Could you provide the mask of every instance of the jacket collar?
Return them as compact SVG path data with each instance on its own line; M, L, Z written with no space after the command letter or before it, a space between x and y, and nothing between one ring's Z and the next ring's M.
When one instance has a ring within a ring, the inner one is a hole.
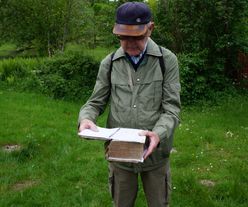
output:
M159 49L159 46L150 38L148 38L147 47L146 53L147 55L156 56L162 56L162 54ZM113 61L122 57L125 57L126 56L124 50L123 51L122 47L119 47L116 51L114 55L112 61L113 59Z
M161 53L158 45L150 38L149 37L148 42L146 54L149 55L154 56L158 56L156 57L162 56L162 53Z

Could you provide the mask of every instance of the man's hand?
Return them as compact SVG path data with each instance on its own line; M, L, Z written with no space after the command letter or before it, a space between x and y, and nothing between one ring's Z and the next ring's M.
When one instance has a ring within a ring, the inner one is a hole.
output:
M80 132L85 129L90 129L94 131L98 131L97 126L95 125L96 124L91 121L92 120L85 119L80 122L80 127L79 125L78 131Z
M143 131L139 134L145 136L147 136L149 139L149 146L146 153L145 152L144 159L145 159L156 149L160 141L160 139L158 135L154 132L150 131Z

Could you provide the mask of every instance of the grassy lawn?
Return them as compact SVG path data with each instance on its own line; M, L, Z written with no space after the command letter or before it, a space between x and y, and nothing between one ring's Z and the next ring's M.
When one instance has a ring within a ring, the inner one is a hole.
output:
M88 55L92 57L98 61L100 62L105 56L112 52L116 50L117 48L112 47L110 48L101 48L101 47L90 49L80 45L71 44L67 44L65 50L66 53L75 52L81 52Z
M107 207L112 206L108 190L107 163L104 158L103 142L82 140L77 137L77 116L81 104L55 100L41 95L28 93L19 93L0 88L0 206L60 206ZM173 181L172 190L172 207L209 207L213 206L220 207L246 207L248 202L248 163L247 159L248 151L248 97L238 97L232 98L227 98L214 107L205 106L190 108L183 108L181 116L182 122L176 133L174 145L174 151L171 156L171 161ZM138 194L137 207L145 207L146 204L143 191ZM99 125L103 126L107 115L103 115L99 120Z
M10 43L8 43L0 45L0 57L4 57L10 55L10 51L16 50L16 46L15 45Z

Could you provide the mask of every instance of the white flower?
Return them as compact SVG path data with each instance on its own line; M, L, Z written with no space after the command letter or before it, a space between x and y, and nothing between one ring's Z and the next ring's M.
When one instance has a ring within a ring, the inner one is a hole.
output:
M226 133L226 137L233 137L234 134L230 131L227 131Z

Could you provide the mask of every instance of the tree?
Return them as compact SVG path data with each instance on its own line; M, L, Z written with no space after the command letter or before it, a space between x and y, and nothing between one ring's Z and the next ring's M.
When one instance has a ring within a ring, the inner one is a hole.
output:
M80 10L82 7L82 2L78 0L59 0L55 1L51 0L46 0L42 1L36 0L14 0L8 1L1 2L1 29L1 36L6 40L13 41L23 47L33 47L37 48L40 54L48 54L49 56L53 55L56 50L63 50L66 42L73 38L72 30L71 28L77 27L79 22L74 20L80 19Z
M165 44L170 48L178 53L197 53L205 51L207 52L207 59L209 71L218 70L232 77L237 70L236 66L236 62L238 50L247 48L247 33L243 32L247 30L248 6L248 0L219 0L203 1L193 0L189 1L185 0L159 0L158 2L159 6L156 14L156 18L158 25L158 31L155 36L161 44Z
M87 5L84 9L84 11L82 25L80 33L81 37L79 40L89 47L94 48L99 45L102 45L107 47L112 46L114 41L114 37L112 34L112 30L114 22L115 3L113 2L104 3L103 1L91 1L93 0L85 2L86 6Z

